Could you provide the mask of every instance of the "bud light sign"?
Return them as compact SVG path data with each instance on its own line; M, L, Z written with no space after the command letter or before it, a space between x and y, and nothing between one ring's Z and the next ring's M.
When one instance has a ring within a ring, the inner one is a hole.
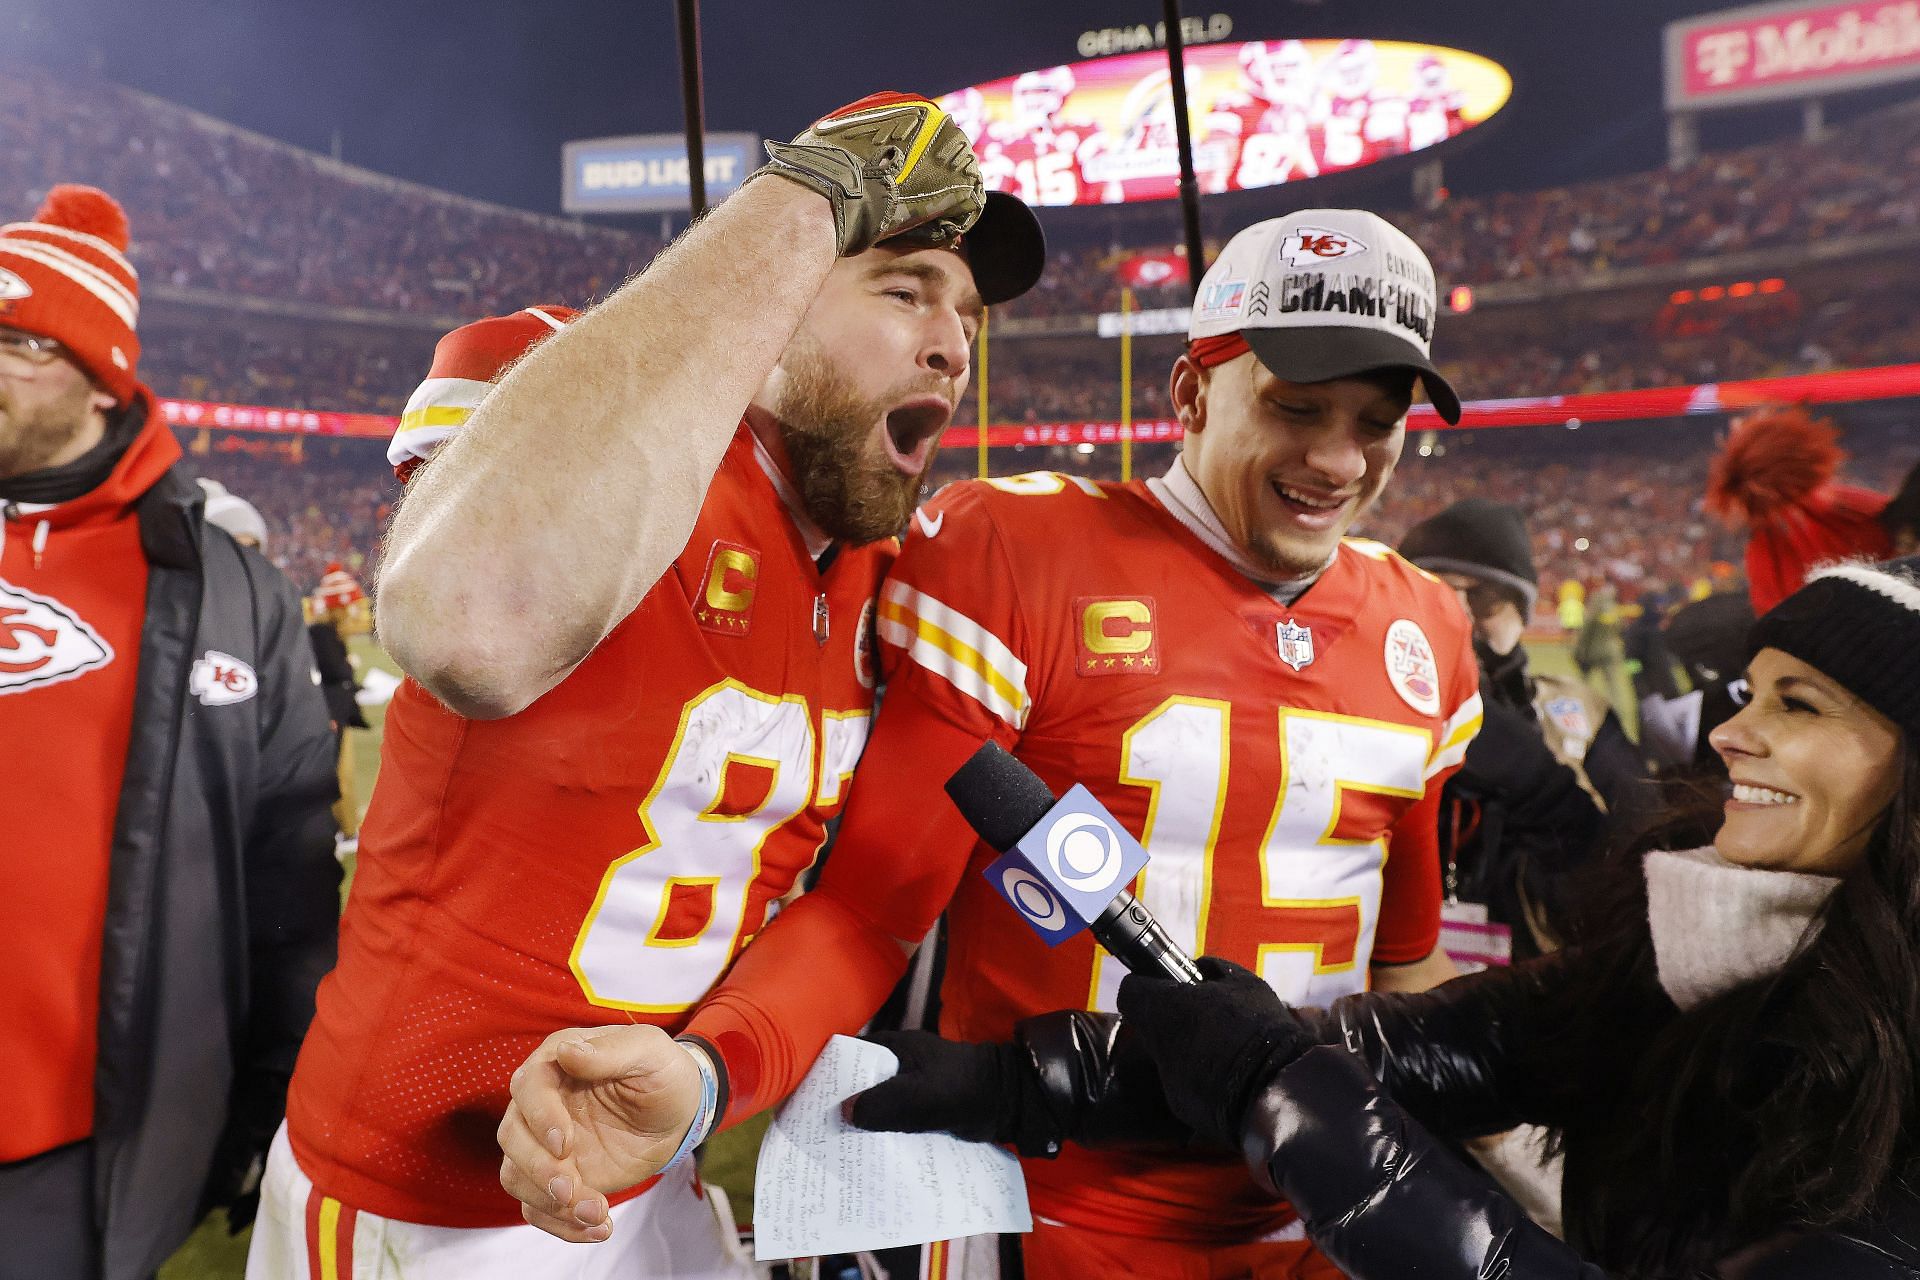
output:
M674 134L649 134L575 141L563 145L563 209L569 213L631 213L685 209L689 201L688 162L684 137ZM736 190L762 159L758 136L748 133L713 133L705 137L704 175L709 203L714 203Z

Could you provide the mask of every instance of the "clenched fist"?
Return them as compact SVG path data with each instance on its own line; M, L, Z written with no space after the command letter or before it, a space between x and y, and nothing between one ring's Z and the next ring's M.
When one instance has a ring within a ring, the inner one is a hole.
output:
M932 248L951 244L977 221L984 203L984 190L976 158L966 135L940 106L918 95L890 92L871 95L827 115L789 143L766 142L770 161L749 178L775 175L803 185L825 196L832 205L840 256L850 256L896 236Z

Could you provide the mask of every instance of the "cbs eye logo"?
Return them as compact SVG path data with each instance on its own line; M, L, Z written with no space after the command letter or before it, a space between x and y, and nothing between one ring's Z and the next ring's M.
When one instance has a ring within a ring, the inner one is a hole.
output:
M1045 882L1028 871L1010 867L1002 876L1001 886L1012 905L1032 922L1035 927L1051 932L1064 928L1068 922L1064 906Z
M1107 824L1089 814L1070 814L1062 817L1048 830L1045 840L1045 854L1049 868L1065 888L1095 895L1116 886L1124 868L1124 854L1118 839Z

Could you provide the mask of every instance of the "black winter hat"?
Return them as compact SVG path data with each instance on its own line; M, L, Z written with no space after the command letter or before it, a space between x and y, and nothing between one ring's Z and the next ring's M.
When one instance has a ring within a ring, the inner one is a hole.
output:
M1759 618L1748 637L1748 658L1763 648L1775 648L1810 664L1896 723L1908 735L1920 734L1920 674L1915 671L1916 658L1920 658L1920 555L1874 564L1852 562L1815 569L1805 584Z
M1531 614L1538 595L1538 575L1524 518L1519 510L1506 504L1478 498L1460 501L1408 530L1399 547L1400 555L1431 573L1458 573L1507 587L1523 596L1523 613Z

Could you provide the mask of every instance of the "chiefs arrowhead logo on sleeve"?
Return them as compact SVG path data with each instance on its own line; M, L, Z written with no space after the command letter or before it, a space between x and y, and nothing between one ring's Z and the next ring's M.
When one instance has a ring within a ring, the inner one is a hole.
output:
M59 601L41 596L0 579L0 696L76 678L110 663L114 656L111 646L86 623Z
M1154 622L1154 601L1150 598L1082 598L1075 603L1079 619L1076 671L1081 675L1155 674L1159 669L1159 652Z

